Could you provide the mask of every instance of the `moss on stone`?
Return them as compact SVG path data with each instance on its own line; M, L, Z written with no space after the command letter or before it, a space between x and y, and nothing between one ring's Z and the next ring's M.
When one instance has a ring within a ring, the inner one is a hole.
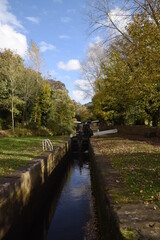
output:
M122 236L123 236L125 240L134 240L135 239L135 235L132 229L128 228L129 229L121 229Z

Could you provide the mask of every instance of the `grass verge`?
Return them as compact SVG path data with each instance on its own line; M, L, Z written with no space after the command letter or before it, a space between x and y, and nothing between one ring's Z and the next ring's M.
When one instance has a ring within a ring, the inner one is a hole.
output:
M114 138L112 137L101 138L97 139L97 144L100 152L108 156L111 160L112 166L120 172L122 176L124 184L124 188L122 199L125 197L125 199L131 199L137 202L142 201L146 204L152 203L156 203L160 208L160 146L153 145L144 141L132 140L126 139L119 137ZM121 197L119 192L116 201L120 201Z
M34 158L43 154L42 145L42 140L47 138L45 137L3 137L5 138L0 138L0 176L2 176L6 174L9 174L23 166L27 165ZM53 144L55 146L62 142L67 138L63 136L56 136L54 137L49 137Z

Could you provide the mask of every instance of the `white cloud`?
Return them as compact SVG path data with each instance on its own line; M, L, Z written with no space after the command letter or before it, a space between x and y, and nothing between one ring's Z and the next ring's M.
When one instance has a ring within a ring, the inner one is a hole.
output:
M100 37L96 37L93 41L94 42L89 43L88 50L86 54L88 58L88 60L94 61L96 63L98 59L101 59L105 57L106 51L104 46L103 43L102 39Z
M72 96L74 100L78 101L82 101L87 99L90 100L91 98L92 95L93 97L93 90L91 84L90 85L89 81L83 79L79 79L74 82L74 84L75 88L77 89L72 91Z
M39 18L35 17L26 17L26 19L34 23L39 24Z
M102 27L107 29L106 33L108 37L108 39L114 38L116 36L120 34L120 33L117 29L121 30L120 31L125 33L126 31L126 27L131 21L131 14L129 10L125 10L121 9L117 6L115 8L111 9L109 13L108 14L108 18L107 18L105 13L103 18L103 15L102 17L95 26L97 28ZM114 22L114 26L113 24Z
M88 47L88 51L94 50L93 51L94 53L95 49L95 48L99 48L100 50L100 48L104 49L104 48L103 44L104 46L102 38L100 36L96 36L96 38L95 36L89 44Z
M70 60L66 63L65 63L62 61L61 60L58 64L58 68L68 71L75 70L80 70L81 66L79 60L77 59L72 59Z
M20 22L20 21L17 20L16 16L13 15L9 10L9 5L8 0L0 0L0 24L5 25L3 24L8 24L13 27L15 28L19 28L23 29L23 27Z
M69 39L71 38L67 35L60 35L59 38L62 39Z
M90 88L90 84L87 80L79 79L80 80L76 80L74 83L75 86L84 91L86 91Z
M67 23L71 21L71 18L69 17L62 17L61 20L62 23Z
M76 90L72 91L72 99L73 99L77 102L83 101L84 100L86 96L84 92L80 90Z
M27 50L27 43L26 36L20 33L16 32L13 28L8 25L0 25L0 49L6 49L4 48L10 49L14 51L15 51L22 56L24 56L24 55Z
M21 33L20 34L20 30L24 29L20 22L17 19L9 10L9 4L7 0L0 0L0 49L2 50L6 48L15 51L23 57L24 56L27 49L27 40L25 35Z
M102 42L102 38L100 36L96 36L93 41L95 43L101 43Z
M56 47L54 45L46 43L47 42L41 41L40 44L40 51L43 52L50 50L53 51L53 50L56 51Z
M118 7L115 7L117 8L111 10L109 14L109 16L113 22L114 22L118 29L119 29L123 32L124 32L126 27L131 20L130 13L129 11L123 10ZM108 18L108 24L111 25L112 25L112 24Z

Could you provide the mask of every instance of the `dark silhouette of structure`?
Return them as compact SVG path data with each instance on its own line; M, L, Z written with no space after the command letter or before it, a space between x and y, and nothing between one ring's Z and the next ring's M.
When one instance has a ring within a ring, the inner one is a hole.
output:
M89 123L86 123L82 124L78 124L76 128L76 136L72 137L71 139L71 143L72 151L80 151L84 152L84 151L88 150L89 143L89 139L93 134L93 132L91 128L90 129L90 125Z

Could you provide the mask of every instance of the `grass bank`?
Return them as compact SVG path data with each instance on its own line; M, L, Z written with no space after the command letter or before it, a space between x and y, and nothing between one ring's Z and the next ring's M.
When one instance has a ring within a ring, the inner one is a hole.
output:
M0 176L2 176L6 174L9 174L23 166L27 165L32 159L43 154L42 145L42 140L48 138L48 137L2 137L4 138L0 138ZM61 136L52 136L54 137L49 137L49 138L52 142L54 146L55 146L64 141L67 137Z
M111 160L111 165L121 173L124 190L123 192L113 192L113 196L115 200L120 203L138 202L142 202L146 204L152 203L156 203L160 208L160 144L155 145L151 143L145 141L135 140L131 140L126 138L118 137L105 137L96 139L97 147L101 153ZM105 168L103 172L105 178ZM106 178L107 176L107 170L106 172ZM117 183L122 184L117 181Z

